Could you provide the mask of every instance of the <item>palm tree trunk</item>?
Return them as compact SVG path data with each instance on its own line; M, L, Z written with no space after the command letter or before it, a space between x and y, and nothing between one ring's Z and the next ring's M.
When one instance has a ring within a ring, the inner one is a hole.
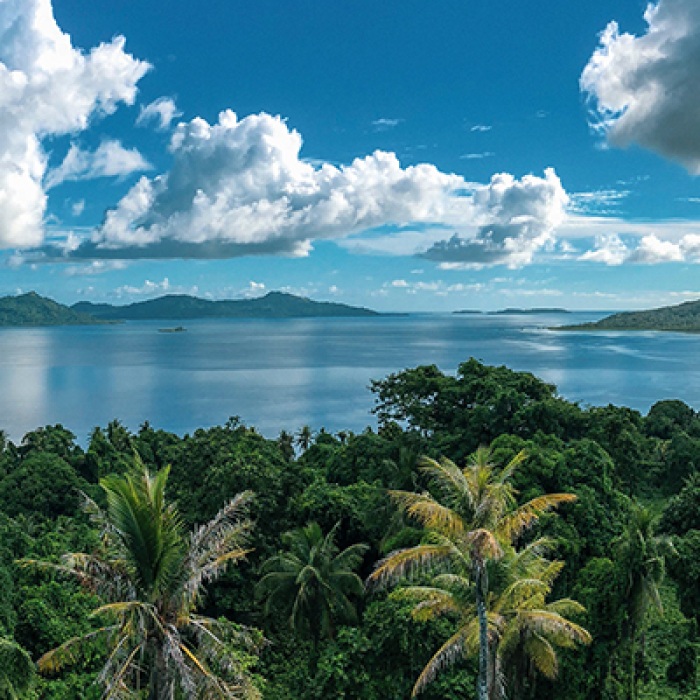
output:
M488 642L488 624L486 606L486 600L488 589L488 583L486 573L483 562L479 562L476 567L476 604L479 627L479 671L477 685L477 700L488 700L489 649Z

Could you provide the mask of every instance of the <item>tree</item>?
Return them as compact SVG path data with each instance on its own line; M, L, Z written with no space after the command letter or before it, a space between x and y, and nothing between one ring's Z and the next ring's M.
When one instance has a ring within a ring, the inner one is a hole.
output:
M0 700L18 700L27 696L34 682L35 676L35 668L30 656L22 647L12 641L0 637Z
M266 599L265 610L267 615L278 605L286 609L292 629L301 634L309 634L315 643L322 637L331 638L334 633L334 622L355 622L357 618L356 610L351 598L361 596L364 590L362 581L355 571L359 566L368 547L364 544L354 544L341 551L335 541L339 523L325 536L317 523L309 523L306 527L286 533L283 538L288 550L269 559L262 567L262 577L257 586L258 596Z
M244 492L229 502L214 518L187 536L176 508L164 500L169 468L152 475L137 458L133 469L124 476L110 475L101 480L107 503L106 511L86 497L86 509L102 532L103 550L96 554L75 553L64 555L60 564L30 561L24 563L70 576L105 601L92 615L106 619L106 624L81 637L73 638L41 657L38 664L42 673L52 673L78 660L82 652L104 643L109 654L99 677L108 697L132 697L128 694L144 688L150 700L163 700L179 696L206 698L254 697L258 696L236 650L242 648L256 650L255 633L228 622L196 615L196 608L201 601L205 584L217 578L228 564L244 558L251 524L245 514L252 495Z
M637 698L637 677L636 672L638 636L644 625L647 612L653 605L659 612L663 611L659 590L659 586L664 578L666 554L673 549L668 537L656 535L654 530L655 519L650 510L633 502L626 529L616 543L618 558L627 578L625 597L627 604L627 634L629 641L628 696L630 700Z
M308 450L311 445L313 441L313 434L311 429L307 424L301 428L297 434L296 439L296 445L304 452Z
M381 562L370 577L370 581L383 585L400 581L405 575L417 571L460 576L470 581L478 623L479 673L477 688L477 700L487 700L490 686L488 605L489 597L488 561L502 558L505 546L509 545L544 512L563 503L575 501L575 496L568 494L552 494L539 496L521 505L517 505L517 493L511 482L514 471L525 462L526 455L521 451L500 470L492 462L489 448L479 448L468 460L463 470L448 459L436 460L424 457L419 466L427 476L432 491L419 494L395 490L391 494L402 510L415 519L427 530L424 542L414 547L394 552ZM457 657L453 656L445 658L453 662Z
M501 697L505 678L513 691L513 697L521 698L524 683L533 667L549 678L555 678L558 668L555 646L570 647L577 643L589 643L592 639L586 630L569 620L568 615L583 613L583 606L568 598L547 603L556 578L563 566L562 562L548 560L539 554L550 544L541 538L520 551L507 546L502 558L488 562L489 574L492 584L489 594L488 615L490 643L489 698ZM456 630L431 658L415 683L413 696L420 693L453 658L477 655L479 651L479 622L474 603L474 584L470 577L453 573L439 573L425 586L410 586L396 591L391 597L414 602L413 618L422 622L441 617L456 619Z

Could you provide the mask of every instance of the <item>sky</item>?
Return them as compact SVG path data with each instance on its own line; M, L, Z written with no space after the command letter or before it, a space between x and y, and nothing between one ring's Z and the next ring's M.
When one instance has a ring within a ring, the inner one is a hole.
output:
M274 290L390 311L492 310L511 306L614 310L652 307L700 298L700 4L695 0L588 0L579 4L548 0L254 0L139 0L0 0L0 295L36 291L68 304L81 300L125 303L183 292L213 299L258 296Z

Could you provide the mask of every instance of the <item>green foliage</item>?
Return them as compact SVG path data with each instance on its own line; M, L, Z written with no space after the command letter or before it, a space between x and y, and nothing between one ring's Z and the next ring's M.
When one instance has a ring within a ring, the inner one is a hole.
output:
M338 524L325 535L317 523L310 523L306 527L287 533L282 537L287 550L267 560L261 569L262 577L257 586L258 595L266 600L264 612L268 615L282 612L288 618L291 628L301 636L309 634L315 642L323 637L332 639L337 623L352 623L357 621L357 613L353 600L360 599L364 591L362 581L356 572L368 547L363 544L354 544L341 551L336 542Z
M87 483L82 480L71 466L61 458L50 452L45 453L33 452L0 481L0 509L11 517L24 513L31 512L49 519L54 519L62 515L75 515L79 504L80 490L87 489Z
M35 670L34 665L28 653L17 644L10 640L0 637L0 700L19 700L27 697L29 692L35 681Z
M38 296L34 291L16 296L9 296L0 298L0 326L35 326L58 325L79 325L100 323L88 314L79 312L45 297Z

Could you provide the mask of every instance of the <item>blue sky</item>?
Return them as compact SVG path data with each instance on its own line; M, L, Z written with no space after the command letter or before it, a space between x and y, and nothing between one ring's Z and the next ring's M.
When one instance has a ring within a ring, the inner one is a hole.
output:
M492 309L508 306L562 306L583 309L642 308L700 298L700 189L696 176L700 171L700 5L694 0L662 0L654 7L632 0L563 3L559 0L476 1L358 0L217 0L125 3L112 0L0 0L0 294L34 289L65 302L85 299L123 303L168 293L192 293L217 299L257 295L276 289L385 310L448 311L461 308Z

